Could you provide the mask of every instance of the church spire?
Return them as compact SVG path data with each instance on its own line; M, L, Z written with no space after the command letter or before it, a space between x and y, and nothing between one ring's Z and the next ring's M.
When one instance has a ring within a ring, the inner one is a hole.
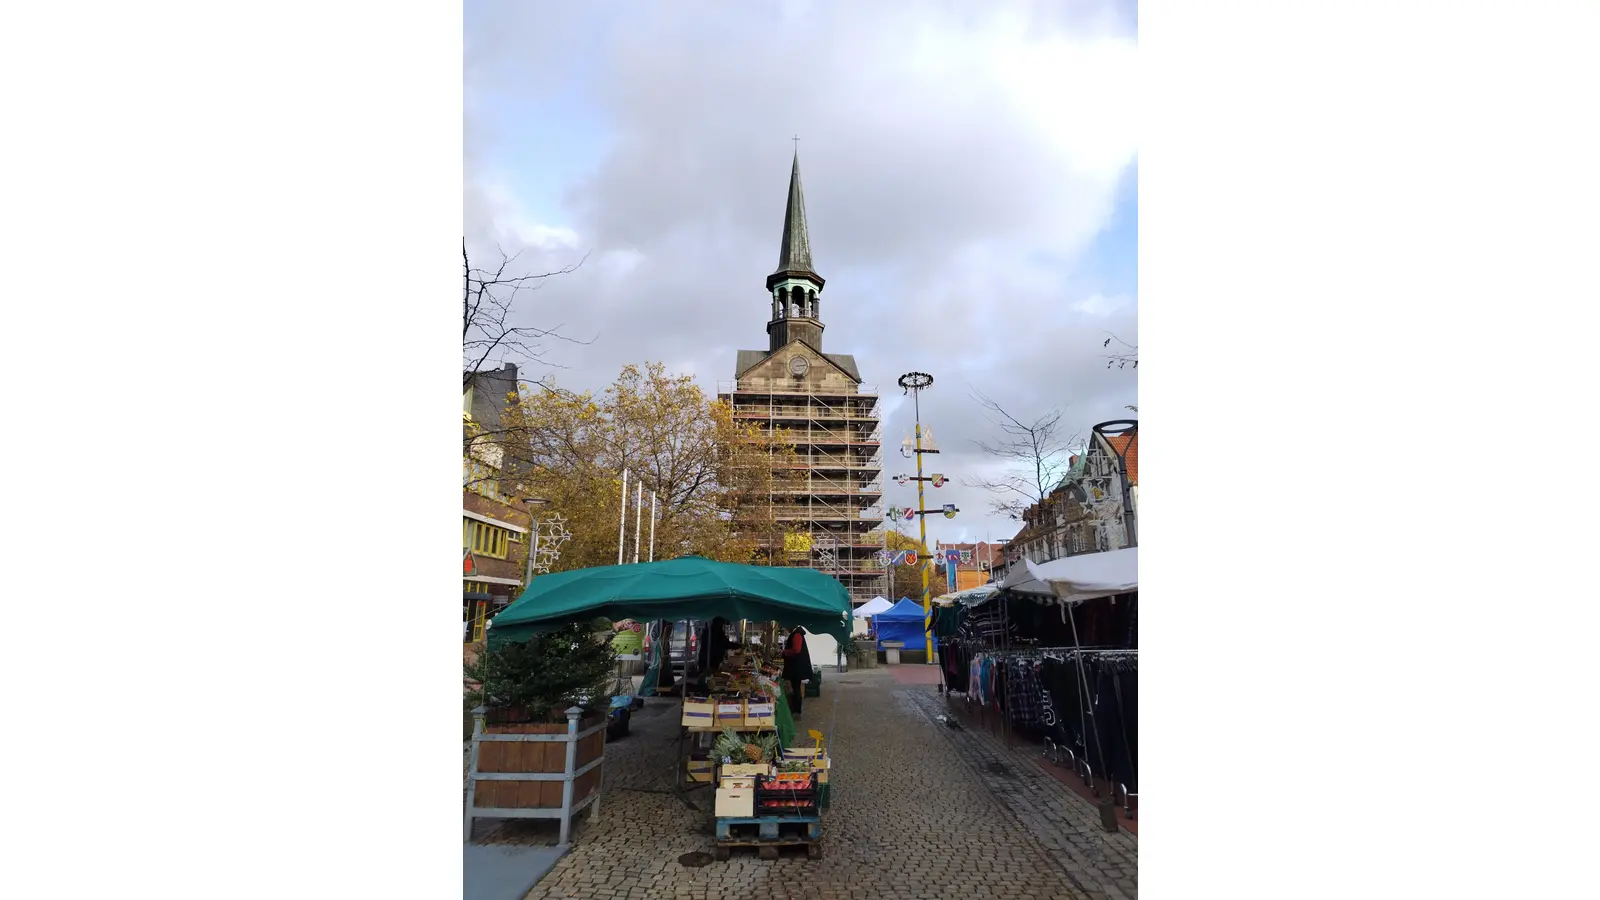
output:
M798 158L798 152L796 148L793 162L781 242L779 264L774 274L802 273L815 275L812 261Z
M778 269L766 278L766 286L772 305L772 318L768 325L770 351L774 352L795 340L804 341L820 353L823 327L820 312L820 296L825 282L814 270L805 211L797 151L792 166Z

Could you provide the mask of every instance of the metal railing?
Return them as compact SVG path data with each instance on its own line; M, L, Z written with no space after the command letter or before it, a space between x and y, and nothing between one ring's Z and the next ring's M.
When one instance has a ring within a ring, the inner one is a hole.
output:
M882 493L882 482L878 479L857 482L813 477L804 483L792 487L775 489L773 493L782 494L878 494Z
M851 407L832 407L823 405L763 404L756 402L747 402L736 405L733 412L736 417L831 421L846 421L875 422L879 420L875 406Z
M854 457L845 455L815 454L799 455L797 461L801 467L810 468L847 468L881 470L882 466L879 461L868 458Z
M782 429L782 438L786 441L797 445L816 444L881 445L881 430L866 432L841 431L826 429ZM766 437L776 437L774 429L761 429Z
M878 520L882 518L881 511L854 509L833 507L821 504L811 505L777 505L771 508L772 517L782 520L792 519L847 520Z

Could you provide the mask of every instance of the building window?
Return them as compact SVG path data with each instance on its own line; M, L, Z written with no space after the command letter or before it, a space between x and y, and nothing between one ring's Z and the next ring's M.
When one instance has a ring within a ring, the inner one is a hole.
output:
M466 619L470 624L467 637L469 642L475 643L483 641L488 615L489 602L481 600L467 601L464 612Z
M473 492L492 500L501 500L497 479L493 477L497 470L475 460L463 459L463 481L464 487Z
M505 560L511 532L507 529L464 518L464 546L476 555Z

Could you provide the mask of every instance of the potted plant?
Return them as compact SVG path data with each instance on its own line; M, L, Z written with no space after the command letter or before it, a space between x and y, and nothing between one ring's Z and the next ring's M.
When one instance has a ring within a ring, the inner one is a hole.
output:
M464 670L468 691L484 721L483 734L553 735L548 741L477 741L474 773L559 774L567 771L569 743L577 743L574 772L603 757L605 729L571 741L568 709L580 709L575 731L579 735L604 722L610 703L609 686L614 675L615 655L608 641L597 640L592 625L587 623L537 635L523 643L509 644L481 654ZM474 781L472 806L483 809L559 809L562 805L563 781L487 779ZM572 798L575 805L599 790L602 766L596 765L575 780Z

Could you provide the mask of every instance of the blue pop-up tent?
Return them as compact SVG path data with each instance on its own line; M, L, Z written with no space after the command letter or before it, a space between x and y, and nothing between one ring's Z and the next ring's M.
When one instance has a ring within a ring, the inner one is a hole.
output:
M889 610L872 617L877 629L880 650L884 640L902 642L905 649L926 650L925 625L925 615L921 604L909 598L903 598Z

